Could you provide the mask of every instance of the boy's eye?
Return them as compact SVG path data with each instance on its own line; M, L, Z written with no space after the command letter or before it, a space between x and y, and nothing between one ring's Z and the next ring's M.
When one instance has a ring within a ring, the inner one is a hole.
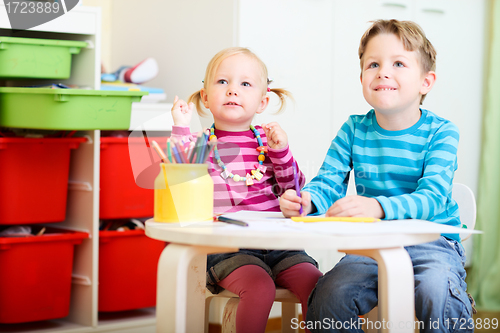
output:
M219 84L227 84L228 83L227 80L221 79L216 82Z
M404 67L404 64L402 62L398 61L396 61L394 65L396 67Z
M377 68L379 66L378 63L377 63L373 62L375 63L370 63L368 67L369 68Z
M251 86L250 83L246 82L242 82L242 85L247 87Z

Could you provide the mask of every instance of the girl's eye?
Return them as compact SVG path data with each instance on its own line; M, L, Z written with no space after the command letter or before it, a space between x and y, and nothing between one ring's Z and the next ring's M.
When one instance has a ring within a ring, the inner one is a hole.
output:
M370 63L368 67L369 68L377 68L379 66L378 63Z
M221 79L216 82L219 84L226 84L229 82L225 81L227 80Z
M394 66L397 67L404 67L404 64L402 62L398 61L396 62L395 62Z
M246 82L242 82L242 85L247 87L251 86L250 83Z

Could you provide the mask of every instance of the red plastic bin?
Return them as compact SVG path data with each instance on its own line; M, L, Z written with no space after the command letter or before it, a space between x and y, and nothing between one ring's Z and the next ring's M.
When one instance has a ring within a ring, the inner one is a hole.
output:
M0 225L11 225L53 222L65 221L70 157L70 151L77 148L81 142L85 142L86 138L0 138Z
M151 142L155 140L164 149L166 145L166 137L148 138L149 147L147 147L143 137L132 138L124 137L102 137L101 142L100 167L100 208L99 215L100 219L115 219L149 217L154 216L154 180L160 171L159 163L160 159L151 146ZM151 168L145 168L144 172L135 178L131 162L131 156ZM142 178L141 185L136 178Z
M47 232L42 236L22 237L0 237L0 323L7 324L28 322L53 319L66 317L69 312L74 246L81 243L83 239L88 238L90 234L83 232L78 232L52 228L48 228Z
M99 231L99 285L98 308L99 312L110 312L130 310L156 306L156 300L157 267L160 255L167 243L146 237L144 230L131 230L127 231Z

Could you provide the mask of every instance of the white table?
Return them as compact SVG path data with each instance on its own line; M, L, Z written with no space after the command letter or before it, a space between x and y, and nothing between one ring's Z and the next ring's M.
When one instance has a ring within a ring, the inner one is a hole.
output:
M149 219L146 223L146 235L155 239L170 242L159 258L156 312L157 316L157 333L168 332L204 332L205 311L206 255L213 253L234 252L241 248L264 249L301 249L310 248L333 249L342 252L370 257L378 261L379 273L379 319L392 322L392 328L382 328L382 332L414 333L414 330L404 323L414 323L414 281L413 270L410 258L404 247L436 240L442 232L435 223L420 221L429 226L429 231L399 231L393 227L391 233L367 234L362 231L368 225L363 223L351 223L358 232L352 230L335 233L330 230L322 234L314 230L299 230L274 225L269 229L263 230L259 227L241 227L218 222L201 225L192 224L187 226L176 223L159 223ZM443 226L443 230L453 227Z

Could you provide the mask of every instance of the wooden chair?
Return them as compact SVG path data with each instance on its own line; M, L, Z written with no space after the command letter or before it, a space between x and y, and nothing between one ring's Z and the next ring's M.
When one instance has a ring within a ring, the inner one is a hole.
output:
M459 207L462 227L469 229L474 229L476 220L476 203L474 194L471 189L467 186L463 184L459 183L454 183L452 190L452 197L457 203ZM368 313L364 315L369 321L374 322L378 320L378 307L376 307ZM462 234L460 235L462 242L469 238L471 234ZM364 331L367 333L374 333L378 331L373 329L372 329L368 329ZM415 329L415 332L418 332L418 329Z
M205 333L208 333L209 306L213 297L221 297L230 298L225 307L223 312L222 333L236 333L235 322L236 311L239 301L239 297L235 294L226 290L218 294L212 294L210 291L206 290L205 321ZM278 287L276 289L275 302L282 302L282 333L298 333L298 330L292 329L290 325L292 318L298 318L298 305L300 302L298 298L290 291L284 288Z

